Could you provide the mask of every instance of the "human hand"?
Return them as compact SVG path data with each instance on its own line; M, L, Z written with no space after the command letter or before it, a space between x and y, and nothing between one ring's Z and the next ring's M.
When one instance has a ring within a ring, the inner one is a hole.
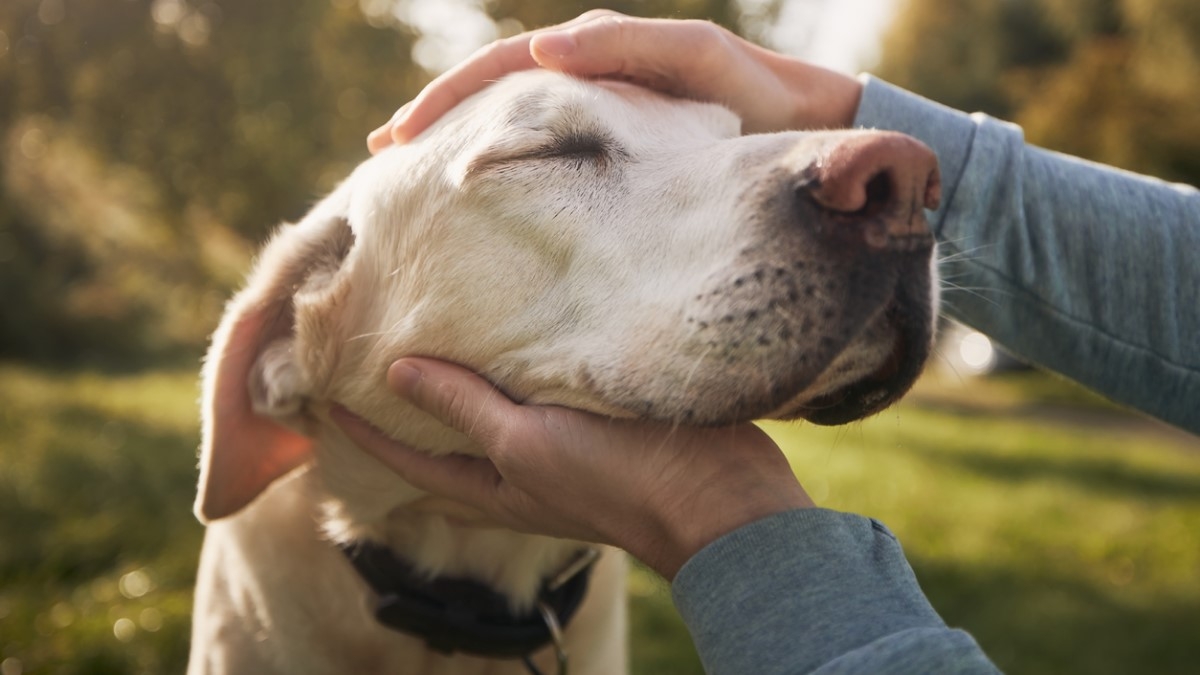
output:
M855 78L763 49L710 22L691 20L647 19L626 16L607 10L594 10L557 26L528 32L491 43L433 81L386 124L370 134L367 145L373 154L392 144L408 142L461 101L504 74L540 67L586 78L621 79L676 96L723 104L742 117L744 133L753 133L816 128L843 128L852 125L863 87Z
M671 581L685 561L710 542L739 527L775 513L813 506L781 452L766 434L751 424L722 428L701 429L613 419L553 406L522 406L511 401L484 380L458 366L427 359L401 359L388 370L388 384L395 393L485 448L486 459L461 455L432 456L395 441L341 407L332 409L332 417L348 437L413 485L432 494L466 504L501 525L523 532L611 544L625 549Z

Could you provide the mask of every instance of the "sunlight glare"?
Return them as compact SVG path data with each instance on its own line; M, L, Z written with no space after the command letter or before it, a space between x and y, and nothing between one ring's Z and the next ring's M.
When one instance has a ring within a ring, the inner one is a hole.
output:
M992 364L995 359L995 351L990 340L982 334L977 332L972 332L963 337L959 345L959 355L964 365L971 371L977 373L986 371Z
M432 74L441 73L464 59L477 49L499 37L496 26L485 10L483 0L447 0L435 3L416 0L400 0L394 4L393 13L395 17L418 32L420 37L412 48L413 61Z

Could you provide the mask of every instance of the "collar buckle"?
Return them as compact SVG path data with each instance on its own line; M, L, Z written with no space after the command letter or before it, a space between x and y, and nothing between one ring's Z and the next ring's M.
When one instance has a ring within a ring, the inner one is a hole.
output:
M558 573L546 583L542 596L557 591L580 574L588 574L600 556L599 549L589 547L583 550ZM565 648L565 643L558 617L552 607L544 599L539 599L537 606L550 636L556 657L557 667L557 675L568 675L569 655ZM542 675L527 656L523 660L532 675Z

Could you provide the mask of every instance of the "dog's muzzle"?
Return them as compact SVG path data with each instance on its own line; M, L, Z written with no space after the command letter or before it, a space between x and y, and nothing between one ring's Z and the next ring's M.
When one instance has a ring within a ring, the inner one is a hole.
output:
M899 398L914 383L931 351L934 317L932 256L935 242L924 210L938 207L940 187L936 155L918 141L898 133L849 134L816 154L809 148L799 155L809 159L784 162L747 191L744 202L755 205L755 243L743 249L736 264L711 276L690 304L683 318L691 331L690 349L716 366L704 370L716 374L696 389L724 392L691 403L680 419L718 426L763 417L802 418L821 424L841 424L876 413Z

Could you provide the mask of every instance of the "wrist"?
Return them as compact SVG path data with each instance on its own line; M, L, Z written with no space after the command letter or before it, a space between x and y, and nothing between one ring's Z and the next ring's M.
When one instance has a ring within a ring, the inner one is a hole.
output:
M853 127L863 92L863 85L852 76L795 59L783 58L777 69L780 79L786 84L791 100L790 128L795 130L816 129L841 129Z
M687 561L711 543L740 528L772 515L803 508L815 508L814 504L797 481L789 475L774 486L765 485L727 486L716 495L696 492L695 501L681 502L678 507L663 512L657 519L657 536L636 549L629 548L629 552L670 582Z

